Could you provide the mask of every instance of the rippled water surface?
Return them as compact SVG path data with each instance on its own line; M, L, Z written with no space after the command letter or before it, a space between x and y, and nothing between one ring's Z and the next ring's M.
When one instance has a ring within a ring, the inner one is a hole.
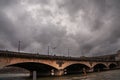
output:
M36 80L120 80L120 70L113 70L111 71L102 72L96 73L91 73L86 76L82 76L78 74L76 75L70 75L59 77L49 77L39 78ZM6 78L2 79L2 77L0 80L33 80L29 78Z

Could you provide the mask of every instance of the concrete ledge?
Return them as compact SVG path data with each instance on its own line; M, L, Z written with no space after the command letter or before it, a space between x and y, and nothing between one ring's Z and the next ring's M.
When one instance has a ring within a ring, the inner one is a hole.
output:
M24 74L26 73L21 73L19 74L0 74L0 78L9 77L29 77L31 75L28 73Z

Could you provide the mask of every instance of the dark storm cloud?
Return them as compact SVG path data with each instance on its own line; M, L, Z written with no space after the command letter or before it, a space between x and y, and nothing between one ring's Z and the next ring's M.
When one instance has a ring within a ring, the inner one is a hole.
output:
M2 47L0 48L4 48L10 44L6 44L9 43L10 40L11 42L14 34L13 30L14 32L14 29L12 29L13 23L12 25L11 21L9 21L7 17L5 16L7 15L3 15L5 14L1 12L0 15L0 37L1 41L0 39L0 44Z
M50 46L51 48L50 50L51 54L62 55L67 55L67 49L70 48L70 52L71 56L82 56L80 55L90 56L95 55L110 54L115 51L119 49L120 45L120 34L119 30L120 26L120 14L119 16L120 10L120 4L119 6L120 1L118 0L50 0L52 1L46 0L15 0L0 0L0 47L1 49L5 49L17 51L18 42L20 39L21 43L21 47L22 51L32 52L47 53L47 46Z
M0 0L0 6L3 7L4 7L17 3L17 1L15 0Z

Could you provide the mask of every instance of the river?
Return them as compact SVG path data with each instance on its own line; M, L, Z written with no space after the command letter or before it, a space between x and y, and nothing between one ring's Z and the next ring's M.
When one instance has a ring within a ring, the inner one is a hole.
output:
M120 80L120 70L112 70L110 71L101 72L95 73L90 73L86 76L82 76L78 74L76 75L69 75L58 77L49 77L37 78L37 80ZM10 78L0 78L0 80L32 80L32 78L24 78L20 77L22 78L18 77L16 78L17 77L12 78L8 77Z

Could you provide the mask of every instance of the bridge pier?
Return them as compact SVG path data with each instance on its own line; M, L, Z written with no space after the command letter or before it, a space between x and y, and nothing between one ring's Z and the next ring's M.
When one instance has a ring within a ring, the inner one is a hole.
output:
M105 70L109 70L110 69L108 65L106 69L105 67Z
M64 69L60 69L55 71L55 76L60 76L64 75Z
M36 80L37 79L37 75L36 71L33 71L33 80Z
M92 67L91 67L88 72L94 72L94 68Z

